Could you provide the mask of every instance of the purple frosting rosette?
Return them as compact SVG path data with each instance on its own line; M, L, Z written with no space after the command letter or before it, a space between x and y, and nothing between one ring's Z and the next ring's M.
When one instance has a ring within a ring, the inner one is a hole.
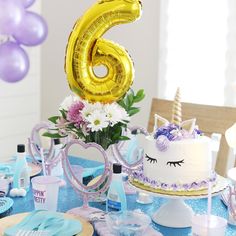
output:
M157 129L154 134L154 138L156 141L156 146L160 152L161 150L162 152L167 150L171 141L176 141L186 139L196 138L203 133L199 130L198 129L194 129L192 133L189 132L178 125L170 123L167 125L165 125Z

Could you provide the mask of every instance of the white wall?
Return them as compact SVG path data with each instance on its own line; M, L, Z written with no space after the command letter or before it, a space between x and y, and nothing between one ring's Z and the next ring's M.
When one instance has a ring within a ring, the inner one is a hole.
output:
M70 92L67 82L64 70L64 62L65 50L68 38L74 24L77 19L82 16L84 11L90 7L96 0L77 0L63 1L51 0L42 2L42 14L47 20L49 28L49 35L42 47L42 88L41 92L42 102L41 106L42 112L41 119L45 120L50 116L56 114L60 103ZM116 26L109 31L104 37L108 38L125 47L129 52L135 64L135 79L133 87L136 90L144 87L146 94L145 100L140 104L142 111L133 119L133 123L137 125L147 126L148 119L151 102L151 98L156 95L157 89L157 66L158 44L159 6L159 1L154 0L143 1L143 14L141 18L134 23Z
M29 57L30 63L30 67L29 72L26 77L22 80L16 83L11 84L0 80L0 161L3 161L9 158L16 153L16 148L17 144L22 143L27 144L27 139L30 135L33 126L40 121L40 47L23 47L27 52ZM38 1L29 9L35 12L40 12L41 1Z

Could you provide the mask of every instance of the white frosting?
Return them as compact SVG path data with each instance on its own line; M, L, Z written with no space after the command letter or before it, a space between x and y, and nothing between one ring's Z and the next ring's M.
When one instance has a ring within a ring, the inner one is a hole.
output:
M160 151L156 146L156 141L153 137L149 136L145 138L144 150L145 154L143 162L143 172L144 176L148 177L149 179L168 184L187 184L192 183L196 181L201 181L209 179L211 171L211 159L210 138L202 136L196 139L185 139L178 141L171 141L166 151ZM179 164L182 166L171 164L167 162L172 162L183 161L184 162ZM150 163L146 154L150 157L157 160Z

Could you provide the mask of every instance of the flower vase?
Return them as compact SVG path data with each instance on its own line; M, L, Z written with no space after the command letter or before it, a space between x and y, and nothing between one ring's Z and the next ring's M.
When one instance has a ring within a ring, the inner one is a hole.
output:
M116 157L115 158L114 150L113 152L114 146L115 144L111 145L105 150L105 152L109 162L112 163L117 163L118 161Z

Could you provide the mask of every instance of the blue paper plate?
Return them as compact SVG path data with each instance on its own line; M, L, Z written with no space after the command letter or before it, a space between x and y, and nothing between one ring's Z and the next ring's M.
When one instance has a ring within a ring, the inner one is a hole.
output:
M9 210L12 206L14 202L11 198L6 197L2 197L1 199L0 197L0 214L1 214Z

